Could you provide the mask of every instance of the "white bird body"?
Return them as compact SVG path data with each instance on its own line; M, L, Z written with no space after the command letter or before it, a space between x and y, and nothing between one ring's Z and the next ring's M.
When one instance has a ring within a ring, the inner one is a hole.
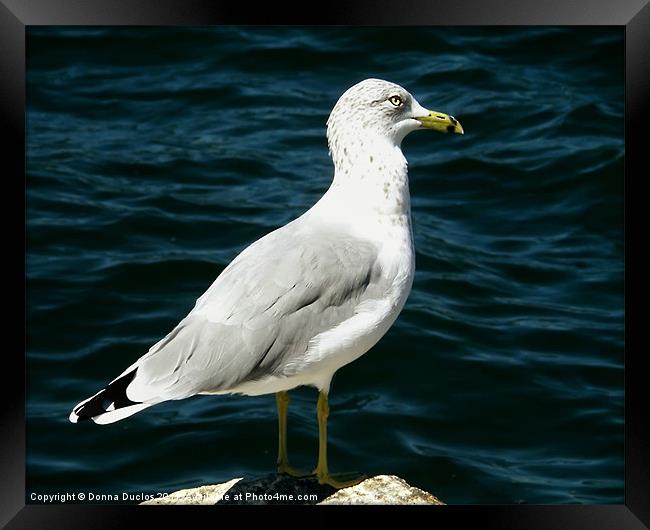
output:
M90 418L98 424L116 421L154 404L201 394L239 394L256 395L285 391L303 385L312 385L327 394L334 373L372 348L394 323L405 303L412 286L415 266L407 163L399 145L408 132L423 127L463 130L453 117L428 112L403 88L385 81L370 79L353 86L341 96L328 119L328 141L336 172L330 188L316 204L299 218L259 239L243 251L226 267L177 327L101 391L76 406L70 416L71 421Z
M294 222L322 226L329 223L332 231L350 234L375 246L377 250L377 264L385 287L378 297L360 302L351 317L313 337L299 366L295 366L295 374L285 377L270 376L261 380L243 384L221 393L239 393L250 395L273 393L305 385L313 386L328 393L333 375L338 369L365 354L382 338L398 317L410 293L415 271L415 264L406 160L398 149L399 155L389 162L385 161L383 174L374 176L378 180L359 181L356 177L339 184L336 174L332 185L318 203ZM382 160L382 143L367 146L367 152L374 153L374 160Z

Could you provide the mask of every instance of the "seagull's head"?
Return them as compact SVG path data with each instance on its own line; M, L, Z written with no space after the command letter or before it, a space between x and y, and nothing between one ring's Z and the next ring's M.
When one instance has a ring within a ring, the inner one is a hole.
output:
M407 90L397 84L378 79L366 79L349 88L337 101L327 121L327 133L330 144L337 141L337 137L344 136L374 135L386 138L398 146L407 134L418 129L430 129L445 133L464 134L462 126L453 116L440 112L429 110L421 106Z

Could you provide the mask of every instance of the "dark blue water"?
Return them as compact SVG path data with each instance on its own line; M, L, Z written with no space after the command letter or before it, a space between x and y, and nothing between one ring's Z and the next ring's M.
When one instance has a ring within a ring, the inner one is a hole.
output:
M464 137L416 131L402 145L409 160L417 267L413 291L396 325L372 351L336 374L331 395L330 464L333 470L396 474L450 503L621 503L623 499L623 161L623 28L264 28L30 28L28 32L27 199L27 493L108 493L165 491L273 472L276 453L276 421L274 397L199 397L163 404L110 426L68 423L70 408L105 385L173 328L231 259L258 237L300 215L325 192L333 175L325 138L325 120L342 91L365 77L379 77L404 85L424 106L455 115L465 127ZM289 450L295 465L313 467L317 456L316 391L295 390L289 418Z

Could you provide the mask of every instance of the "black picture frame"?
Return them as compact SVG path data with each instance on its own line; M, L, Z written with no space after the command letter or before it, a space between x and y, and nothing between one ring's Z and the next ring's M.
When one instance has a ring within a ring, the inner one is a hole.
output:
M626 83L625 96L625 262L625 503L621 505L550 506L512 505L484 506L431 506L424 515L429 525L464 527L475 523L482 528L517 529L559 528L620 529L646 528L650 523L650 434L645 404L650 402L647 371L642 369L643 356L640 315L633 310L642 292L632 286L630 273L642 274L645 269L642 254L631 245L633 201L641 199L640 184L648 174L642 160L650 94L650 7L647 0L555 0L537 3L530 0L399 0L369 0L316 6L308 2L285 8L274 2L252 6L215 0L0 0L0 121L4 126L3 158L4 210L9 216L5 228L5 254L16 266L7 270L12 275L5 285L25 286L25 43L26 27L34 25L210 25L233 24L388 25L611 25L625 26ZM3 350L0 450L0 523L8 528L110 528L127 525L188 525L188 517L215 515L212 508L140 508L135 506L25 505L25 367L19 349L25 338L25 289L10 300L14 307L4 331L16 336L16 344ZM292 506L267 509L305 510L310 508ZM423 509L407 507L378 507L386 509Z

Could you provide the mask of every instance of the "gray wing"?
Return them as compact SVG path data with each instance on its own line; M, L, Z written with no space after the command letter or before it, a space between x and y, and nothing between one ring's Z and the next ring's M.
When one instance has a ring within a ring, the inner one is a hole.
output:
M221 274L176 328L137 362L138 372L126 393L134 401L158 401L184 398L200 392L221 391L270 375L281 376L293 375L312 338L352 317L360 302L381 296L385 291L377 261L377 248L372 244L350 236L326 230L314 230L294 222L260 239L241 253Z

